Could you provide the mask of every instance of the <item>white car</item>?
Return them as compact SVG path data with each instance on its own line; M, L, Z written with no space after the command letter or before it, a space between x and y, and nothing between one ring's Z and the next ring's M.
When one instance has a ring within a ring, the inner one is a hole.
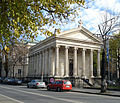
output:
M31 88L29 87L34 88L46 88L46 86L45 82L41 82L40 80L36 79L34 80L33 80L27 84L27 88Z

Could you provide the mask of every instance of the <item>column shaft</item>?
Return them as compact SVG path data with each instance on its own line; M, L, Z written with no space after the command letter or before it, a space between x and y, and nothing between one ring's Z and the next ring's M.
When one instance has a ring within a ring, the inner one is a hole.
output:
M37 53L36 60L36 76L38 76L38 64L39 66L38 61L38 57L39 55Z
M52 56L52 51L50 47L49 49L49 71L48 75L51 76L53 76L52 66L51 68L52 64L52 60L51 58Z
M75 46L74 51L74 62L73 75L76 76L77 76L77 48Z
M42 71L42 58L41 53L40 51L39 58L39 77L41 75Z
M47 55L47 51L45 49L44 56L44 75L46 76L47 63L46 64L47 58L46 60Z
M69 47L66 46L65 49L65 67L64 72L64 76L68 77L69 70L68 67L68 51Z
M44 51L42 51L43 56L42 61L42 74L43 76L45 72L44 67Z
M89 73L91 73L91 77L95 77L93 75L93 50L91 48L90 55L90 68L91 72Z
M97 76L100 77L101 77L100 72L100 50L98 50L97 61Z
M82 55L83 67L83 72L82 77L85 78L85 50L87 50L83 48Z
M32 54L32 59L31 63L32 63L31 75L32 77L33 75L34 65L33 58L34 60L34 56Z
M55 59L56 57L55 62L56 66L55 64L56 67L55 68L55 76L59 76L58 72L59 68L59 47L57 45L56 50L56 55Z

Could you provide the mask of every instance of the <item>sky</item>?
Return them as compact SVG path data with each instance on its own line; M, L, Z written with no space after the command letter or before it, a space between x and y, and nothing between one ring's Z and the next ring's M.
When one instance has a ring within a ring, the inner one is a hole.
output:
M120 0L95 0L87 4L88 9L81 8L78 12L79 16L75 19L75 21L71 23L71 22L65 25L61 25L60 27L61 31L64 31L69 30L73 28L77 28L78 26L78 21L81 20L82 20L83 26L87 29L93 33L97 33L99 32L98 27L99 24L102 23L102 19L106 11L106 9L108 13L112 13L114 10L114 13L120 13ZM41 40L45 39L45 36L40 36L42 37L38 37L38 41L39 40L41 39Z

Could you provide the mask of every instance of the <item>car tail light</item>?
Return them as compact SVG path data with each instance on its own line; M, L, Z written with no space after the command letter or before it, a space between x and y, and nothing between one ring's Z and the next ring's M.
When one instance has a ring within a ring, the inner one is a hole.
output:
M65 87L65 85L62 85L62 87Z
M39 85L39 83L36 83L36 85Z

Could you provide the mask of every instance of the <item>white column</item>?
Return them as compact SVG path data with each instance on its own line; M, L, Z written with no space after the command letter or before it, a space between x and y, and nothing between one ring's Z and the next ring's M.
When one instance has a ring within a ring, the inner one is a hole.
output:
M38 60L37 58L38 62L37 61L38 65L38 69L37 74L39 77L39 68L40 62L39 64L40 58L40 53L38 53Z
M55 53L56 51L55 63L55 76L59 76L58 72L59 70L59 46L56 46L56 50Z
M91 78L95 77L93 75L93 49L91 49L90 52L90 72L91 70L90 74Z
M33 76L34 66L34 55L32 55L32 65L31 76Z
M34 68L35 78L37 76L36 72L37 74L37 54L35 54L35 58L34 63L35 64Z
M46 49L45 48L44 57L44 74L46 78L46 70L47 62L46 64L47 59L46 61L47 53Z
M100 77L101 77L100 72L100 50L98 50L97 59L97 76Z
M78 48L74 47L74 62L73 66L74 64L73 72L73 76L77 76L77 52Z
M39 56L39 77L41 75L42 69L42 56L40 55L42 55L40 51Z
M82 59L83 63L82 67L83 65L83 70L82 77L85 78L85 53L86 49L84 47L82 53Z
M38 52L37 61L37 76L39 76L39 64L40 66L39 62L39 58L40 60L39 56L40 54Z
M35 75L35 57L36 55L34 53L33 60L33 78Z
M38 54L36 54L36 78L38 74Z
M44 51L42 51L43 56L42 61L42 72L44 76L45 72L44 63L44 58L45 60L44 56L44 54L45 56Z
M48 68L49 62L48 64L49 59L48 55L49 57L48 52L48 48L46 51L46 57L45 61L46 69L45 68L46 72L46 76L48 76Z
M48 75L51 76L53 76L52 63L52 50L50 46L49 51L49 71Z
M28 68L28 76L30 76L31 70L31 62L30 64L31 60L31 56L29 56Z
M68 51L69 47L67 46L65 46L65 64L64 73L65 78L66 77L70 76L67 74L69 73L68 64L69 64L68 61Z

